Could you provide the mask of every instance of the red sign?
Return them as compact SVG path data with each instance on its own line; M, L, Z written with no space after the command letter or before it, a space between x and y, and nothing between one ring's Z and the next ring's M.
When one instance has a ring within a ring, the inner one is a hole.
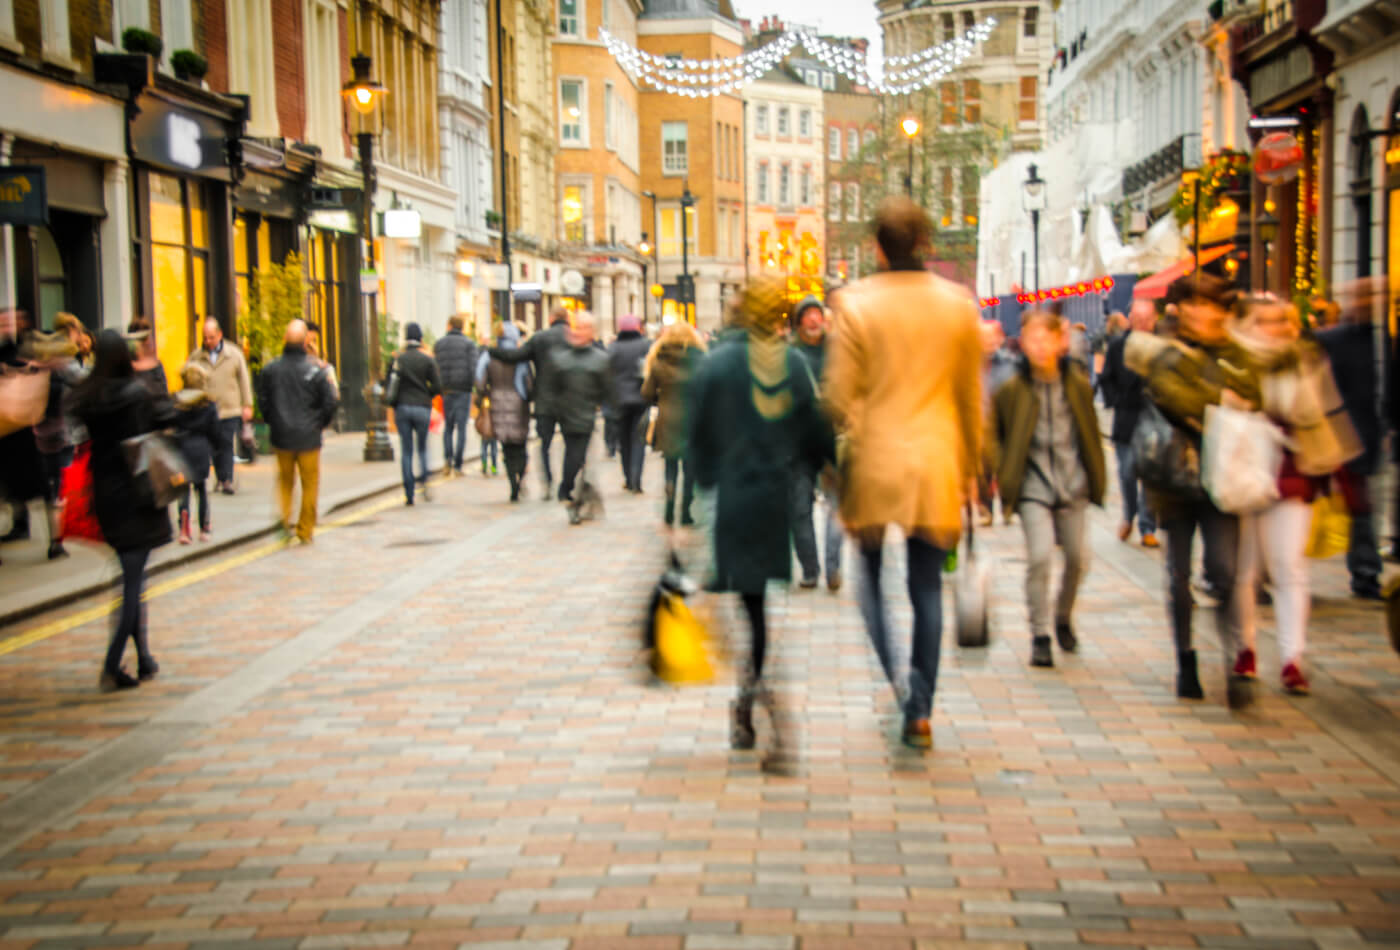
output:
M1274 132L1264 137L1255 148L1254 163L1256 174L1260 181L1267 185L1285 184L1298 176L1304 157L1303 146L1291 132Z

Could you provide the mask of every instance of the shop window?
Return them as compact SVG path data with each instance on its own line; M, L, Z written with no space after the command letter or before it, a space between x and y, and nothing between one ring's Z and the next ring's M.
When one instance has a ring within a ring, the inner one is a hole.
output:
M39 286L39 318L36 325L48 329L52 328L55 315L60 311L67 310L66 274L62 256L49 228L41 227L35 229L37 248L37 266Z
M198 181L151 173L149 179L151 290L154 312L150 314L155 330L158 355L170 380L176 380L198 336L195 326L210 312L209 273L209 231L205 185Z
M305 248L305 269L310 291L310 318L321 327L321 356L340 370L341 345L340 322L340 308L345 292L345 275L340 254L341 241L355 241L354 235L342 236L330 231L311 229Z
M581 185L566 185L563 190L562 209L561 217L564 229L564 239L569 242L582 243L586 240L586 231L584 209L584 191Z

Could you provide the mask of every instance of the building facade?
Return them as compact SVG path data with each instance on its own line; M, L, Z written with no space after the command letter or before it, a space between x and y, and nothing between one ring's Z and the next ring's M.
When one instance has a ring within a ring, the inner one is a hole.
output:
M552 44L559 0L514 0L514 28L507 53L509 106L515 113L519 144L511 157L513 199L510 205L517 215L511 233L514 302L516 318L534 330L546 326L548 313L561 299L557 178L557 113Z

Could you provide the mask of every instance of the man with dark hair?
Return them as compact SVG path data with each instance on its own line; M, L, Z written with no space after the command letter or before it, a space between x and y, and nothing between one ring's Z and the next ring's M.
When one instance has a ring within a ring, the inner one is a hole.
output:
M461 477L470 415L470 401L474 384L477 359L476 345L464 334L465 320L461 314L453 314L448 321L448 332L434 344L434 354L442 381L443 417L444 475ZM482 461L484 473L486 463L483 445Z
M557 392L556 369L556 358L569 347L569 313L565 308L559 307L552 311L550 327L533 335L522 345L514 349L504 349L498 346L489 348L490 358L512 365L529 360L533 364L535 376L535 415L540 444L544 500L550 500L552 485L552 475L550 463L550 449L562 410Z

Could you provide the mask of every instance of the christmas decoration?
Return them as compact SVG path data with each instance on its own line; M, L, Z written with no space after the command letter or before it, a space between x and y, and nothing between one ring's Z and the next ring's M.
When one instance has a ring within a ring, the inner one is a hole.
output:
M1211 156L1201 170L1199 183L1200 217L1204 225L1220 205L1223 194L1240 185L1239 177L1247 173L1250 163L1249 157L1241 152L1225 150ZM1171 200L1171 207L1178 224L1184 228L1195 220L1196 185L1190 181L1181 183Z
M1089 281L1084 281L1053 288L1045 289L1032 293L1021 292L1016 295L1017 302L1023 304L1039 303L1108 292L1114 287L1115 281L1110 275Z

